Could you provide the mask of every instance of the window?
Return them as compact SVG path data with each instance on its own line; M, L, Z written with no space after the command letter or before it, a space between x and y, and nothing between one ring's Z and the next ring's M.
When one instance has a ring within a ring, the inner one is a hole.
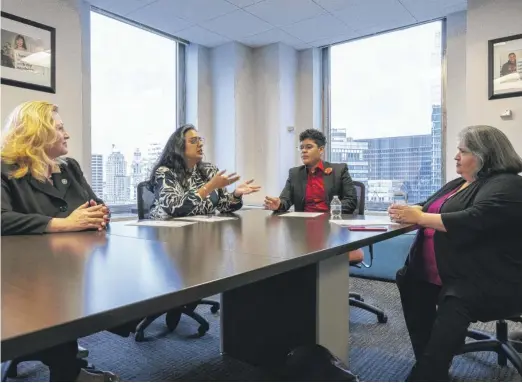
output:
M136 187L138 183L148 178L152 167L161 152L167 139L178 125L177 114L178 44L175 40L92 11L91 16L91 61L92 165L92 187L96 194L110 206L113 215L136 213Z
M443 180L441 108L442 104L442 39L443 21L437 21L325 48L324 53L329 56L330 108L329 133L330 137L329 154L330 161L347 163L353 179L366 184L366 210L385 211L393 200L394 193L401 191L407 194L409 203L421 202L441 187Z

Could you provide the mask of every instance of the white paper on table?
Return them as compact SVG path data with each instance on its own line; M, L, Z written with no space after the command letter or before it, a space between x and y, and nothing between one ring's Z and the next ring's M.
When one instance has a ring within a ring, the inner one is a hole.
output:
M363 219L341 220L330 220L330 222L338 225L345 226L372 226L395 225L399 225L396 223L391 221L389 217L384 216L382 217L372 217L368 219Z
M291 212L289 213L288 213L280 215L282 217L307 217L311 218L316 217L325 213L309 212Z
M181 227L194 224L195 222L178 221L168 220L144 220L140 221L136 221L129 223L126 224L126 226L139 226L160 227Z
M222 216L214 215L207 216L203 215L199 215L197 216L193 216L176 218L176 220L190 221L199 222L218 222L222 221L235 220L239 218L235 217Z

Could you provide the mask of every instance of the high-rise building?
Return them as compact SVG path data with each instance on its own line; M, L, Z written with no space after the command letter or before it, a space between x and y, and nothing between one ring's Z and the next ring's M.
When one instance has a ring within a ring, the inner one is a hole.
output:
M364 158L364 154L368 149L368 144L364 142L358 142L347 136L345 129L333 129L331 133L330 154L330 160L333 162L347 163L352 179L358 181L365 183L368 181L368 176L369 172L368 161Z
M130 196L129 193L129 184L126 172L126 162L123 154L115 149L113 144L113 152L108 157L106 167L106 179L105 198L107 203L124 203L128 201Z
M103 189L103 156L100 154L91 154L91 187L93 191L97 197L102 199L104 198Z
M432 126L431 130L432 146L432 157L431 184L437 186L442 186L443 182L443 165L444 167L442 152L442 111L440 105L432 105Z
M147 179L149 175L145 171L145 164L140 149L136 148L133 155L133 160L131 165L130 174L130 200L133 202L137 201L137 187L139 183Z
M440 105L432 105L431 134L354 140L347 136L345 129L332 129L330 157L332 162L347 163L352 179L365 183L367 189L366 208L370 210L386 210L393 198L393 193L400 190L407 193L409 202L414 203L420 202L426 199L442 186L442 144L441 109Z
M392 137L358 140L356 141L367 143L368 149L363 156L369 165L369 180L378 181L390 181L389 185L394 189L388 191L391 196L398 189L407 193L409 202L420 202L429 196L440 187L433 190L431 173L432 169L432 136L429 134L398 137ZM367 202L367 208L371 210L385 210L389 204L386 198L379 203L377 198L376 203ZM372 191L368 190L368 197Z
M143 160L143 164L142 171L147 179L150 175L154 166L159 158L164 147L158 143L149 143L147 150L147 156Z

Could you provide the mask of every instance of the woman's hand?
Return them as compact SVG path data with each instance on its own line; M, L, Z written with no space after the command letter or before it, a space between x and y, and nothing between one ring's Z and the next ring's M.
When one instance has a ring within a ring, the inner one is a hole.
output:
M225 175L226 170L223 170L219 172L209 181L208 185L209 184L213 190L223 188L236 182L240 179L240 176L235 173L230 173L232 174ZM209 192L211 191L210 189Z
M390 217L392 221L399 223L410 224L419 224L420 221L423 215L422 209L419 209L419 206L411 206L405 205L393 204L388 208L388 212Z
M78 231L94 229L101 230L105 229L109 219L109 209L104 205L98 205L92 200L81 205L68 216L65 220L71 231Z
M233 195L238 198L244 195L246 195L257 192L259 191L261 187L256 185L251 185L251 184L254 180L252 179L248 181L239 185L234 192Z

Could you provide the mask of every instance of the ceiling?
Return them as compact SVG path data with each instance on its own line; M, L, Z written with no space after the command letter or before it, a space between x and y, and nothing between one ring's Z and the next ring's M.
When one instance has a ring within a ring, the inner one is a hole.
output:
M189 41L209 47L214 47L232 41L237 41L248 46L256 47L278 42L292 46L299 50L326 45L438 18L467 9L467 0L86 0L96 7Z

